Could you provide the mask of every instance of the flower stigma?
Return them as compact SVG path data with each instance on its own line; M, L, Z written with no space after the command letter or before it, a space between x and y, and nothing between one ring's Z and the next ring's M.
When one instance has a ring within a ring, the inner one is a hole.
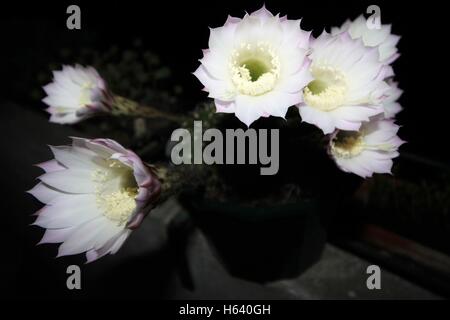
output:
M331 142L331 152L336 156L342 158L350 158L358 155L362 152L364 148L364 144L362 134L358 132L343 131L339 131L336 135Z
M233 50L231 61L229 66L232 77L232 81L238 92L245 95L258 96L271 91L275 86L280 74L280 65L279 58L275 51L268 43L263 42L259 42L255 44L245 43L241 43L237 49Z
M321 66L313 66L310 71L315 80L311 81L304 90L304 100L307 105L311 106L323 111L330 111L340 106L345 100L348 88L346 77L340 70L328 65L323 65Z
M84 107L92 103L91 96L91 91L94 87L94 83L91 81L86 81L81 85L81 89L79 101L79 107Z
M108 168L95 170L92 176L93 180L97 183L96 192L96 200L97 206L105 217L117 224L117 226L122 226L126 224L136 208L136 197L138 193L138 188L131 168L117 160L108 160Z

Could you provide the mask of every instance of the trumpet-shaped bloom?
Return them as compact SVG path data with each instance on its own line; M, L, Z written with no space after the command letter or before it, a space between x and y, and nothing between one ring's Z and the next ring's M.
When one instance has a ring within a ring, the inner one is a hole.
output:
M332 35L336 35L347 31L353 39L359 39L361 38L365 45L369 47L378 47L379 59L383 63L387 64L391 63L398 58L399 54L396 46L401 37L399 36L391 34L391 25L380 25L380 28L370 28L367 26L367 22L363 15L362 15L353 21L348 20L340 27L334 27L331 31Z
M77 254L86 252L87 261L91 262L109 253L114 254L119 250L134 228L138 227L147 213L153 208L160 194L160 183L152 169L144 164L136 154L111 139L90 139L74 138L71 146L50 147L56 159L37 165L46 171L40 178L41 182L28 192L47 205L37 212L37 218L34 224L47 229L40 243L62 243L59 248L58 256Z
M393 159L399 155L398 150L399 146L404 143L397 135L399 126L395 124L393 120L387 119L378 116L362 126L360 131L337 131L331 136L328 152L341 170L359 175L364 178L371 177L373 173L391 173L391 169L393 164Z
M65 124L70 124L78 122L96 113L109 111L112 99L105 82L94 68L77 65L75 67L69 66L63 66L62 71L53 71L53 81L49 84L43 87L47 95L43 100L49 107L45 110L51 114L50 122Z
M335 129L348 130L358 130L364 121L368 121L370 117L383 112L382 101L389 87L384 79L392 74L392 69L378 61L378 52L372 48L365 47L361 40L352 40L347 33L334 36L324 33L312 43L311 63L310 70L314 79L303 90L303 103L298 105L302 120L317 126L326 134L332 133Z
M300 20L289 20L285 17L274 16L264 7L257 11L246 15L243 19L230 17L222 27L211 29L209 41L209 49L205 50L200 66L194 73L204 86L210 97L215 99L215 104L218 112L233 113L248 126L260 117L275 116L284 117L289 107L302 101L302 90L311 80L308 68L310 62L307 57L310 33L300 29Z

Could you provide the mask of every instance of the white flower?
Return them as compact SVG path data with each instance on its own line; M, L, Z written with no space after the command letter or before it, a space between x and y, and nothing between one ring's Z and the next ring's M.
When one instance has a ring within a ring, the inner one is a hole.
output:
M359 132L353 131L338 131L333 134L330 140L329 149L329 153L335 161L338 167L344 171L356 174L364 178L371 177L373 173L390 173L393 163L392 159L399 155L398 150L399 146L404 143L397 135L399 126L395 124L393 120L388 119L384 119L380 116L372 118L370 122L364 124Z
M372 48L365 47L361 40L352 40L346 32L337 36L331 36L325 32L311 43L312 51L310 57L312 61L310 68L313 79L304 90L304 102L298 105L302 120L317 126L326 134L333 132L336 128L344 130L358 130L363 121L368 121L370 117L383 112L382 101L385 93L389 88L384 79L392 74L392 68L379 62L377 51Z
M40 243L62 243L58 252L58 256L70 255L85 252L88 263L109 253L113 254L117 252L128 237L133 229L139 226L145 216L153 207L160 194L160 183L151 168L145 165L136 154L112 140L106 139L91 139L73 138L72 146L50 147L56 159L38 165L47 172L38 178L42 181L28 192L46 205L37 214L37 218L34 224L47 229Z
M370 30L367 25L366 20L363 15L362 15L353 21L348 20L340 27L333 27L331 30L332 35L336 35L347 31L353 39L357 39L361 38L366 46L371 47L378 47L379 56L379 60L384 63L387 64L391 63L399 57L396 46L401 37L399 36L391 34L391 25L381 25L379 29L374 28Z
M383 100L384 113L386 118L392 118L403 109L401 106L397 101L402 94L403 92L404 91L399 88L397 83L389 79L388 83L390 87L385 93L385 97Z
M275 116L284 117L289 107L302 101L302 89L311 79L308 68L310 62L307 56L310 32L306 32L300 29L300 20L289 20L285 17L274 16L263 7L250 15L245 15L244 19L229 17L223 27L211 29L209 41L209 49L204 51L204 57L200 60L201 64L194 74L203 84L210 97L215 99L217 112L233 113L248 126L260 117Z
M62 71L53 71L53 82L43 87L47 95L42 101L50 107L45 110L51 114L50 122L65 124L70 124L78 122L96 113L103 112L109 112L111 97L107 89L105 82L94 68L77 65L75 67L69 66L63 66Z

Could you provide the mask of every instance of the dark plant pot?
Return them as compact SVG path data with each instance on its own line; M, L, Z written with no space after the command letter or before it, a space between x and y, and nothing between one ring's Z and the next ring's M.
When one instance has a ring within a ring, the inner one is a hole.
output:
M318 202L312 200L294 204L269 207L255 207L247 206L237 203L227 203L211 201L189 197L181 197L181 202L189 211L194 222L204 233L214 253L231 275L248 280L263 283L277 280L297 277L303 272L319 260L325 243L326 231L320 220L318 212Z
M326 241L326 226L338 208L340 202L356 189L362 180L339 170L327 154L326 147L327 142L321 133L311 126L290 125L272 118L258 120L257 127L280 128L279 170L277 175L260 175L260 165L215 165L208 176L200 176L205 184L210 183L209 177L215 177L220 183L218 187L208 188L200 187L185 194L180 197L181 202L188 210L194 223L202 230L215 254L230 273L237 277L261 283L296 277L319 260ZM287 185L296 186L299 192L286 198L283 189ZM234 128L242 126L237 119L227 120L239 123L224 123L223 128ZM214 196L227 201L215 200ZM215 179L211 179L213 187Z

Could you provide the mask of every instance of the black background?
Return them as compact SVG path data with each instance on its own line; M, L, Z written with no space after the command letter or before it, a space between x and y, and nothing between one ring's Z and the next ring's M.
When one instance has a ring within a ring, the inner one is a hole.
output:
M8 2L2 5L1 20L2 60L3 78L7 83L3 87L6 96L15 99L25 96L19 89L11 90L24 81L14 77L18 70L27 70L30 76L45 68L44 60L37 58L42 56L55 57L61 47L93 46L102 49L112 45L129 46L136 37L142 39L145 46L160 54L164 63L173 68L176 77L186 88L186 106L205 97L200 83L191 73L195 70L202 55L200 49L207 47L209 28L221 26L229 15L242 16L245 11L251 12L261 7L263 1L113 1L79 2L82 13L82 30L69 31L66 27L66 8L71 2L58 1L57 3L34 3ZM355 18L366 10L371 3L380 5L382 24L391 23L393 33L402 36L398 47L402 57L394 63L396 79L405 92L400 101L406 110L399 115L399 123L405 125L400 136L409 143L404 149L448 162L446 137L447 127L447 84L446 76L448 55L445 47L448 34L444 6L438 2L429 1L413 4L402 1L278 1L265 1L267 8L275 13L287 14L291 18L303 18L302 27L306 30L313 30L314 35L319 35L324 28L340 25L348 18Z
M35 75L47 67L48 61L53 61L61 47L91 46L101 50L115 44L126 48L137 36L143 40L144 46L161 55L162 61L173 69L174 75L185 88L184 101L185 108L206 97L201 85L191 73L197 68L202 48L206 48L209 34L209 27L222 26L228 14L241 17L245 11L251 12L261 7L263 1L95 1L25 3L17 1L1 3L0 38L2 45L0 51L1 100L27 104L34 110L43 109L43 104L31 104L26 93L34 83ZM393 33L402 36L398 47L401 55L394 65L397 80L404 93L400 100L405 110L398 116L398 123L402 125L400 136L409 143L402 150L445 163L449 163L448 124L449 93L448 69L448 21L443 2L426 2L414 3L403 1L289 1L264 1L267 8L274 13L287 14L289 18L303 18L302 29L312 30L316 37L325 28L340 25L348 18L355 18L366 10L369 4L380 5L382 23L391 23ZM51 278L51 270L44 270L47 266L40 264L36 269L34 264L42 263L42 257L34 256L32 244L40 237L36 230L30 231L26 224L32 221L25 216L38 206L30 198L23 195L23 190L8 185L16 178L16 172L26 172L18 168L2 172L3 210L2 228L6 228L2 264L8 272L2 272L4 288L1 292L7 296L22 296L31 297L46 296L57 297L60 293L46 279ZM43 140L44 134L27 127L21 130L21 117L15 117L19 122L4 124L11 111L2 109L2 135L7 144L2 146L2 156L9 165L27 163L18 159L30 156L30 150L23 150L21 145L14 143L16 132ZM77 4L81 6L82 30L66 30L66 9L69 4ZM53 144L60 138L49 136L46 143ZM43 272L48 278L39 279L38 272ZM163 266L151 272L162 272ZM29 180L28 187L33 185Z

